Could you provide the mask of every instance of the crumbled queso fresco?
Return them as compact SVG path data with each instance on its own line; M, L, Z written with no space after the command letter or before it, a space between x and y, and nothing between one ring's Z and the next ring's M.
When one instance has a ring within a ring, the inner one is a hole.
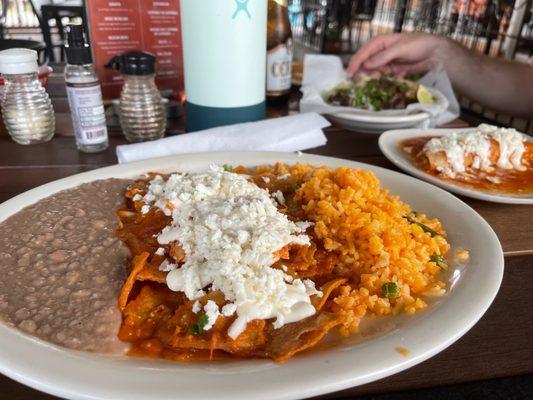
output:
M444 151L450 166L449 170L441 171L452 178L456 173L460 173L465 171L464 161L465 155L470 153L474 155L474 160L472 168L487 171L491 168L490 153L491 139L495 140L499 143L500 151L497 166L504 169L509 169L524 170L525 168L521 163L521 158L525 151L524 143L525 139L519 132L511 128L499 128L495 126L484 124L480 124L475 131L462 132L462 133L455 132L438 138L431 139L425 146L423 152L433 153Z
M277 328L313 315L315 311L310 299L310 295L321 295L310 280L294 279L282 270L270 267L277 260L274 255L276 251L291 243L310 245L309 238L304 232L311 224L307 222L291 222L284 213L279 212L269 192L248 181L245 176L226 171L222 168L212 166L206 173L186 174L172 174L166 181L158 175L149 184L148 191L142 200L146 203L141 212L148 212L150 207L158 207L167 215L172 216L172 222L158 235L158 242L163 245L178 240L186 255L184 264L180 268L176 265L165 265L165 270L170 270L167 276L167 286L174 291L182 291L191 300L196 300L206 294L204 289L211 284L211 290L220 290L229 302L220 309L215 302L209 300L203 309L209 321L204 330L210 329L220 314L225 316L238 315L228 331L229 337L236 338L251 320L275 318L273 326ZM195 303L193 311L200 312L200 303ZM283 199L279 194L275 197L282 203Z

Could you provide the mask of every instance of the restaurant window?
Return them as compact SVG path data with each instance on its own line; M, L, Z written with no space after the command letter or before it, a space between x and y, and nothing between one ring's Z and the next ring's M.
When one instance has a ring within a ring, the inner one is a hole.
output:
M533 1L527 0L291 0L289 8L297 54L306 51L337 54L341 56L345 62L368 40L375 35L394 32L409 32L420 31L447 36L471 49L490 56L517 60L523 62L533 62L533 20L532 15ZM533 132L533 122L494 113L465 98L460 99L465 119L484 120L498 124L510 125L527 132Z

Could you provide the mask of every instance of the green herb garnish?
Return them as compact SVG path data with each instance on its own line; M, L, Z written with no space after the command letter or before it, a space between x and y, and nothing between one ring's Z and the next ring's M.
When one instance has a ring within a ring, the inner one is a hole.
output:
M430 233L431 237L440 236L442 236L440 234L426 225L422 223L415 220L407 215L404 216L404 217L409 223L414 224L415 224L421 227L424 232Z
M398 297L400 293L400 289L399 285L394 282L387 282L382 285L381 289L384 295L388 298L392 299Z
M198 320L197 324L193 324L189 329L188 332L196 336L200 336L203 333L204 329L208 322L208 318L206 314L202 314L198 319Z
M290 184L289 189L291 191L296 191L301 186L300 183L296 182L294 182Z
M233 168L232 166L228 164L224 164L223 167L224 171L229 172L233 172Z
M446 259L441 255L439 255L435 253L436 254L431 255L429 260L435 263L441 268L443 269L447 269L448 265Z

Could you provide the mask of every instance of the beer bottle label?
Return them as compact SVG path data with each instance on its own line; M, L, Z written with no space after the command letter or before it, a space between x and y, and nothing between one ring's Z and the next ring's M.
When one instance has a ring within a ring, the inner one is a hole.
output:
M291 84L292 60L293 55L292 52L292 42L289 38L286 43L277 46L267 52L267 71L266 88L267 92L286 92L290 90Z

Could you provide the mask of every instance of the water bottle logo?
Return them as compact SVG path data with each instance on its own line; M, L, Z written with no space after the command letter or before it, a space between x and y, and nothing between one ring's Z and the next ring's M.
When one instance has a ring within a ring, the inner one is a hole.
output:
M248 4L250 0L234 0L236 4L237 7L231 19L235 19L238 15L239 13L243 12L247 15L249 19L251 19L251 15L248 9Z

